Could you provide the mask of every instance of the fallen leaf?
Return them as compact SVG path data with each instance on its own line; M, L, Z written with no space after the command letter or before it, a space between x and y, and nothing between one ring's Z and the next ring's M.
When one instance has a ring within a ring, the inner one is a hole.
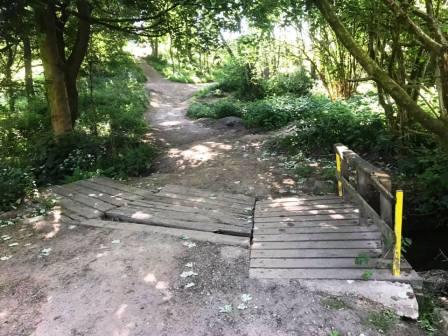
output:
M20 245L16 242L10 244L7 246L12 247Z
M110 243L114 244L118 244L122 241L118 240L114 240Z
M192 276L197 276L198 274L198 273L191 271L185 271L179 275L183 278L186 278Z
M12 255L8 255L10 256L2 256L0 259L2 261L6 261L12 258Z
M186 264L185 267L187 267L192 268L193 266L193 262L190 262Z
M244 310L248 308L248 306L244 303L242 303L238 305L237 308L237 309L242 310Z
M180 239L184 240L188 240L189 238L187 235L183 234L180 236Z
M231 313L233 309L232 306L233 305L228 304L226 305L225 305L221 307L219 307L219 312L222 313Z
M189 248L195 247L196 245L196 243L190 242L184 242L183 245Z
M241 297L241 301L244 302L250 302L248 301L252 300L252 298L250 294L242 294Z
M186 288L190 288L196 285L194 284L196 283L191 282L187 284L183 287Z

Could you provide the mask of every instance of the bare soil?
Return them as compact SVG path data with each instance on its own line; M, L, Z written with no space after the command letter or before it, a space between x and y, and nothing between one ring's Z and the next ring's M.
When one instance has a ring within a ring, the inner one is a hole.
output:
M379 312L384 308L364 299L347 296L335 298L323 293L308 290L297 281L259 281L248 278L249 251L242 248L199 242L189 249L181 239L170 236L94 228L59 226L36 228L29 224L16 224L0 228L1 235L11 236L8 240L0 239L0 256L12 256L9 260L0 261L0 335L37 335L41 336L64 335L115 335L119 336L142 335L304 335L308 336L349 335L383 335L369 320L372 312ZM157 172L146 178L134 179L131 183L141 186L157 186L169 183L242 193L263 197L301 191L294 179L279 163L279 159L265 154L262 145L267 136L252 134L240 127L230 128L219 122L190 121L184 116L189 99L199 86L168 82L144 63L143 67L149 79L147 87L152 102L146 118L154 129L152 136L161 143L164 153L156 165ZM397 320L388 333L392 335L424 335L415 323ZM249 294L251 298L241 310L242 294ZM184 271L192 271L198 274L186 278L180 277ZM225 305L232 305L231 312L220 312ZM184 287L189 283L195 283L191 288ZM8 246L16 241L18 246Z

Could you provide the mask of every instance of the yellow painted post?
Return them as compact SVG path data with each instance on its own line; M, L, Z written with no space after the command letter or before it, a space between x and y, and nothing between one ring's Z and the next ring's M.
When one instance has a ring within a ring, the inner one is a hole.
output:
M402 230L403 208L403 190L397 190L396 193L395 217L395 223L394 227L395 235L395 240L394 255L392 268L392 272L394 276L400 276L401 247L402 239Z
M337 175L338 193L339 197L342 197L343 195L343 190L341 178L341 159L339 154L337 152L336 154L336 163Z

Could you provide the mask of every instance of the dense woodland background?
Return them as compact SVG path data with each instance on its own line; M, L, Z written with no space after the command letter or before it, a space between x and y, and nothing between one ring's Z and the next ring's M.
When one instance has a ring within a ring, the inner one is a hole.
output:
M121 178L148 174L158 150L148 141L148 127L143 118L147 103L143 85L146 80L135 58L128 52L135 43L151 45L151 55L146 60L169 79L184 82L214 82L199 93L187 113L192 118L219 118L232 115L241 117L249 128L257 132L276 130L288 125L288 131L271 141L272 150L287 153L299 178L314 173L316 162L320 173L333 179L334 171L332 145L340 141L375 163L392 172L396 186L405 189L407 221L410 228L431 232L428 239L433 243L448 226L448 7L446 0L333 0L296 1L196 0L143 1L139 0L93 0L2 1L0 12L0 207L4 211L19 205L24 198L36 198L38 187L77 180L100 174ZM440 241L431 255L442 265L443 252Z

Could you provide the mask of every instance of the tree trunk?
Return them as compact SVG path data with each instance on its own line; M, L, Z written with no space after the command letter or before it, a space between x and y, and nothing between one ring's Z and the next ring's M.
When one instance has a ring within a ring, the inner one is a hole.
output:
M409 116L421 124L424 128L438 136L442 143L448 146L448 126L442 121L431 117L408 95L406 91L385 72L379 67L377 63L373 60L359 47L354 39L336 15L334 10L327 0L313 0L314 2L341 42L357 60L363 67L367 73L375 79L389 95L393 97L397 105L408 112Z
M87 53L91 30L90 19L92 8L86 0L77 0L76 3L77 9L80 16L78 20L76 39L71 53L66 62L66 66L65 77L71 115L72 125L74 126L76 121L79 117L78 99L77 78L83 61Z
M14 84L12 78L12 67L14 62L16 51L16 47L11 47L7 49L6 54L7 52L7 57L5 67L5 74L6 94L7 98L9 107L9 112L14 114L15 110L15 105Z
M39 31L39 47L44 69L44 74L53 131L56 137L68 134L73 130L69 103L65 79L64 64L59 51L56 34L56 17L54 5L49 3L34 5L36 23Z
M22 36L23 48L23 52L25 72L25 87L28 104L29 104L31 99L35 94L34 89L32 69L32 53L30 41L29 37L27 35L23 35L25 36Z

